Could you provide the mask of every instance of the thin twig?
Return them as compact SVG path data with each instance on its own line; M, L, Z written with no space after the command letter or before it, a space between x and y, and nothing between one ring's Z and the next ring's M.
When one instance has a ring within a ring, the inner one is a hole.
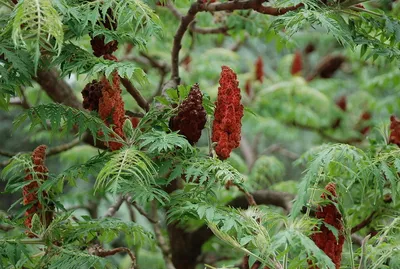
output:
M16 154L14 153L3 150L0 150L0 154L1 156L10 157L10 158L14 156Z
M143 118L144 116L144 114L139 112L135 112L127 110L126 109L125 113L127 116L139 118Z
M70 149L74 147L80 143L80 139L78 137L70 142L57 146L53 147L48 149L46 156L52 156L61 153ZM19 153L14 153L2 150L0 150L0 155L11 158L18 154ZM4 167L8 165L11 161L11 159L10 159L0 163L0 167ZM21 153L29 153L27 152L18 152ZM85 137L87 136L82 136Z
M166 6L178 20L181 20L183 16L183 14L179 12L179 11L173 4L171 0L168 0L166 4Z
M111 217L115 215L116 213L120 208L125 199L123 195L119 196L117 200L113 205L109 207L105 215L104 214L105 219L107 217Z
M6 231L6 232L11 230L15 228L16 227L10 226L8 226L0 224L0 230L5 231Z
M249 169L251 168L255 161L256 157L252 147L244 135L243 133L241 136L240 149L243 155L247 165Z
M162 72L166 73L170 71L170 68L167 63L159 61L155 59L151 56L143 52L140 52L140 55L146 59L150 64L153 67L157 69L161 72Z
M165 78L167 73L161 73L159 82L156 92L154 92L152 96L148 99L148 103L151 103L155 97L159 96L162 92L163 87L165 80Z
M272 144L274 145L271 145L261 153L262 155L277 152L290 159L295 160L299 158L299 155L296 153L290 151L277 144Z
M150 222L155 224L158 223L158 220L154 219L150 216L149 216L145 210L136 203L136 201L134 201L131 203L134 208Z
M136 222L136 215L133 209L133 205L127 201L125 199L125 202L127 206L130 218L132 222Z
M172 85L177 85L180 83L179 68L179 54L183 37L189 26L194 20L197 13L206 11L210 12L221 11L248 10L253 10L260 13L276 16L285 14L286 13L297 9L303 6L303 4L288 7L276 8L262 5L267 0L249 0L247 1L238 1L218 2L209 4L198 1L191 5L186 15L182 16L176 9L174 9L172 4L167 3L167 7L172 10L174 15L179 18L181 22L175 35L174 35L172 52L171 57L171 82L166 84L169 86Z
M368 225L369 224L370 224L374 217L377 212L375 211L373 211L369 216L351 229L351 233L355 233L357 232Z
M200 34L227 34L228 30L229 30L228 26L225 25L223 26L213 28L211 27L207 28L199 27L196 26L195 21L189 26L190 31Z
M230 47L230 50L234 52L236 52L240 49L242 45L244 45L247 40L249 36L247 33L245 33L244 38L240 39Z
M76 138L70 142L57 146L53 147L49 149L46 155L49 156L55 155L68 150L78 145L81 141L81 139L83 140L86 135L84 137L80 138Z
M245 195L246 199L248 202L250 206L257 206L257 204L252 194L251 194L240 186L240 185L235 184L238 189Z
M305 125L297 122L291 122L286 124L293 126L294 127L300 128L304 130L312 131L317 133L324 138L334 142L348 144L358 143L362 141L361 137L356 137L344 139L340 139L332 136L325 132L325 130L331 128L329 127L317 127Z
M105 250L99 245L95 245L90 248L89 249L89 253L100 257L105 257L114 255L118 253L125 252L129 255L132 261L132 265L131 268L134 269L135 267L136 262L136 258L132 251L128 248L124 247L118 247L111 250Z

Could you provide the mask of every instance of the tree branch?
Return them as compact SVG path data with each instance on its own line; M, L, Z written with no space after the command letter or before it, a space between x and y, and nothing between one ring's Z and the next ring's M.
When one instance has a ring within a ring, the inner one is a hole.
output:
M131 203L134 208L150 222L154 224L158 223L158 220L154 219L150 216L149 216L145 210L136 203L136 201L134 201Z
M68 150L78 145L81 141L81 139L80 138L76 138L70 142L53 147L49 149L46 155L49 156L55 155ZM85 134L82 139L83 141L86 136Z
M310 126L299 123L292 121L294 122L286 123L294 127L300 128L304 130L312 131L317 133L322 137L334 142L339 143L349 144L358 143L362 141L361 137L356 137L344 139L337 138L332 136L325 132L325 129L329 129L331 127L318 127Z
M195 18L197 13L206 11L210 12L217 11L252 10L261 13L275 16L282 15L286 13L297 9L303 6L303 4L299 4L294 6L282 8L277 8L265 6L262 4L267 0L250 0L246 1L231 1L222 3L218 2L209 4L198 1L192 4L184 17L180 15L179 11L173 9L171 4L167 5L173 12L175 16L181 20L181 22L174 37L171 59L171 66L172 70L171 77L171 82L167 86L177 85L180 83L179 68L179 54L183 37L189 26Z
M139 106L145 111L149 111L149 105L148 103L143 97L140 93L133 85L129 80L125 78L121 78L121 81L124 86L127 90L132 96L136 101Z
M227 34L228 30L229 30L228 26L224 25L225 26L215 27L216 28L208 27L205 28L201 27L197 27L194 20L193 24L192 22L189 28L190 30L191 31L200 34Z
M292 194L288 193L269 190L259 190L251 193L251 194L257 204L272 205L282 208L287 211L290 211L292 204L292 200L296 197ZM235 199L228 203L229 206L237 208L247 208L248 204L246 196L240 196L235 198Z
M52 69L53 70L39 70L35 79L37 82L47 94L51 99L58 103L61 103L74 108L82 109L82 104L78 99L70 86L62 79L61 79L56 71Z
M352 228L351 231L352 234L357 232L369 224L370 224L374 217L377 212L375 211L373 211L368 217Z
M111 250L104 250L101 246L97 245L95 245L88 249L90 254L95 255L101 257L105 257L114 255L118 253L125 252L129 255L132 261L132 265L131 268L133 269L135 268L136 258L134 254L133 254L131 250L125 247L121 247L115 248Z
M109 217L111 217L115 215L116 213L120 208L125 199L123 195L119 196L117 200L113 205L109 207L105 215L104 214L104 218Z
M53 147L48 149L47 152L46 156L51 156L56 155L60 153L68 150L74 147L80 143L80 139L78 137L70 142L57 146ZM11 158L18 154L19 153L14 153L2 150L0 150L0 155ZM0 167L3 167L8 165L11 161L11 159L10 159L0 163ZM23 152L18 152L21 153L25 153ZM82 136L85 137L87 136ZM29 152L24 152L27 153Z

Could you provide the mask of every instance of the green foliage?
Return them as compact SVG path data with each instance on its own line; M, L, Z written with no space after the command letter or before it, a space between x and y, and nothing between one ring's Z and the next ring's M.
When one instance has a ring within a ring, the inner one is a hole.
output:
M263 187L273 185L276 181L280 181L284 174L284 167L283 163L276 158L272 156L262 156L257 159L252 168L250 176L250 183L254 184L257 186Z
M243 187L244 180L242 175L229 163L220 160L215 158L203 158L195 157L183 161L181 165L176 166L172 172L170 178L171 179L180 174L183 173L184 177L187 182L191 182L193 181L205 188L208 189L212 188L217 183L221 185L225 185L229 181L236 185Z
M100 73L104 73L106 77L110 76L113 71L118 71L119 76L129 78L127 79L134 78L139 84L147 84L147 79L146 75L142 69L137 67L135 63L117 62L96 57L83 49L71 43L64 46L64 48L60 56L55 59L53 65L60 65L62 72L61 76L70 75L73 73L78 74L86 74L89 76Z
M39 179L29 154L16 154L2 171L6 192L19 193L28 182L23 179L29 174L39 182L38 197L44 208L52 208L55 217L47 228L36 213L29 228L23 227L23 214L30 205L19 207L20 199L11 206L12 219L0 213L0 225L14 228L6 232L0 231L0 268L126 268L121 257L105 258L94 255L93 248L98 242L102 247L127 246L136 254L142 267L156 266L152 259L166 255L165 245L175 248L181 240L186 249L198 248L196 234L207 227L217 236L202 250L206 261L209 254L223 260L210 266L218 267L242 263L242 253L250 256L250 267L256 260L271 268L308 268L312 262L320 268L335 268L334 264L312 241L311 236L323 222L312 216L318 206L325 203L320 197L327 183L336 183L338 198L334 204L342 214L346 240L341 268L400 268L399 233L400 149L395 145L389 145L388 115L399 113L398 61L399 56L400 24L398 20L400 4L389 1L340 1L298 0L271 1L263 7L281 8L302 3L300 8L279 16L270 16L251 10L203 12L206 7L235 5L239 2L220 1L205 4L193 13L194 23L185 18L192 1L141 1L20 0L14 7L11 1L0 1L0 109L10 109L10 118L24 110L13 122L28 131L30 141L52 145L58 139L75 135L82 139L90 135L103 142L117 142L123 146L113 152L80 146L61 154L60 162L50 157L46 162L50 171L46 182ZM139 97L122 92L126 114L141 117L136 129L127 115L123 127L124 137L120 137L94 113L48 102L52 96L41 96L35 72L49 67L58 70L76 95L92 77L119 75L130 80L150 106L137 113L142 107L134 103ZM258 117L243 117L242 136L247 142L224 162L212 156L211 128L221 65L227 65L237 72L243 105ZM201 139L194 147L181 135L170 130L169 123L195 82L199 84L203 92L203 104L209 119ZM117 62L92 55L89 40L100 35L107 42L118 41ZM249 199L249 191L271 187L271 197L254 196L262 203L278 196L277 207L252 206L246 210L230 208L238 201ZM340 55L346 61L333 75L310 77L321 68L321 63L332 55ZM375 211L373 220L356 234L366 238L359 247L351 238L351 230L371 213ZM302 56L302 71L292 76L293 48ZM16 146L5 142L0 154L9 156L6 149L16 152L25 141L23 136ZM172 80L183 83L175 88L166 89L172 68L178 67L179 72ZM179 66L171 66L171 51L179 50ZM204 34L217 27L228 27L227 33ZM120 217L104 217L117 205ZM262 70L257 70L253 62L259 57L264 60ZM346 95L346 110L334 102ZM169 235L170 241L161 238L175 228L181 233ZM342 232L325 224L336 237ZM33 232L37 238L27 238L26 230ZM362 115L371 112L372 119L363 120ZM373 237L364 237L375 229L378 233ZM315 51L306 51L306 45L314 45ZM264 79L256 79L255 71L262 73ZM301 153L296 166L292 168L291 163ZM155 239L162 250L146 248L155 246ZM180 253L173 249L174 260ZM365 9L354 5L363 2ZM370 128L367 134L361 131L365 127ZM129 201L128 208L119 203ZM160 3L177 6L164 7ZM156 236L149 232L153 227Z
M71 249L65 248L57 248L50 252L47 257L43 260L43 264L47 264L49 268L53 269L60 268L65 268L69 269L78 268L103 268L104 265L101 258L96 256L80 252L76 249L70 248Z
M31 122L30 128L31 129L38 125L50 130L54 134L58 133L67 134L74 130L78 132L78 136L82 136L87 130L95 139L99 139L107 141L123 141L111 128L107 127L101 119L92 114L60 104L43 104L29 109L20 115L14 122L16 128L24 124L28 118ZM102 135L98 135L100 132Z
M124 148L112 156L110 160L105 165L98 175L95 186L95 191L102 189L103 190L109 190L113 193L130 194L134 200L144 202L156 199L161 203L163 203L168 200L168 196L156 183L155 178L156 170L153 163L146 154L132 147L133 148Z
M124 235L124 239L129 247L136 246L140 246L146 244L153 244L153 235L149 232L144 230L142 226L133 222L128 222L113 218L108 218L95 220L91 220L88 216L83 221L79 221L79 223L73 223L66 225L61 223L63 233L59 236L65 236L65 243L71 244L74 242L79 242L82 246L97 238L103 243L110 243L117 237L122 234Z
M145 2L138 0L116 1L98 1L82 2L63 0L57 0L55 4L68 21L77 35L79 36L86 31L94 28L98 22L106 18L119 23L117 28L122 28L126 32L133 31L133 33L137 34L141 32L148 34L156 33L160 28L160 19L154 12ZM107 12L108 8L112 10L112 16L111 18Z
M26 46L28 50L32 50L34 55L35 72L39 63L39 58L42 53L47 51L52 52L56 50L58 54L61 52L64 35L61 19L59 15L52 5L52 1L48 0L39 1L35 0L23 0L15 8L14 15L10 23L12 26L12 38L16 46Z
M181 150L186 153L189 153L193 151L193 148L184 136L177 133L178 132L167 133L160 131L154 130L139 137L140 142L141 140L140 147L141 149L146 148L146 151L154 155L170 153L177 149Z
M33 64L27 52L23 50L13 50L11 44L0 38L0 55L4 55L4 59L0 59L0 108L6 110L7 110L10 96L14 96L20 92L20 87L25 85L26 86L31 86L31 77L33 73Z

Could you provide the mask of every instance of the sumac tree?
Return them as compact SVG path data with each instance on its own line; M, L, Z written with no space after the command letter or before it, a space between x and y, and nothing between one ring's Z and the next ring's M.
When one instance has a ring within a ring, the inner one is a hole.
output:
M269 1L265 0L131 0L119 1L81 0L0 0L0 105L1 133L0 160L2 193L0 200L0 268L146 268L189 269L202 268L281 269L298 268L361 269L400 268L400 231L399 200L400 184L399 77L400 5L398 1L310 0Z

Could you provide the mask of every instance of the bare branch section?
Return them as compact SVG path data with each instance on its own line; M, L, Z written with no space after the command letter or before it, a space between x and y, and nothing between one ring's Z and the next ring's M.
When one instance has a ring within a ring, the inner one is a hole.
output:
M375 211L373 211L369 216L351 229L351 233L355 233L357 232L368 225L369 224L370 224L377 212Z
M82 109L82 105L76 96L72 89L63 79L59 77L58 73L54 70L39 70L37 73L36 81L53 101L64 104L73 108Z
M148 215L146 211L135 202L137 201L133 201L132 204L133 207L142 215L150 222L157 225L158 221L156 218L152 218L152 217Z
M311 131L318 133L320 136L333 142L347 144L351 144L358 143L362 142L363 139L360 137L355 137L343 139L337 138L331 135L326 132L327 129L330 129L330 127L318 127L306 125L296 122L289 122L291 123L287 123L287 125L290 125L304 130Z
M141 108L147 112L148 110L149 112L149 106L148 102L147 102L136 88L129 80L125 78L121 78L121 81L124 86L127 90L132 96Z
M125 199L123 195L119 196L117 200L113 205L109 207L105 215L104 214L105 219L107 217L113 217L120 208Z
M119 253L126 252L130 257L132 261L132 265L131 268L134 269L135 267L136 262L136 258L132 251L129 249L125 247L121 247L115 248L111 250L104 250L101 246L97 245L95 245L90 248L89 249L89 253L100 257L106 257L114 255Z
M267 0L249 0L247 1L232 1L221 3L211 3L211 4L199 2L193 3L184 17L170 3L166 6L172 10L174 15L181 20L181 22L174 37L171 59L171 66L172 68L171 79L176 86L180 83L179 68L179 54L183 37L189 26L194 20L197 13L206 11L210 12L223 11L246 10L253 10L260 13L275 16L282 15L286 13L297 9L303 6L303 4L282 8L277 8L262 5Z
M63 152L68 150L76 146L80 143L81 140L78 137L70 142L57 146L48 149L46 156L51 156L56 155ZM0 155L3 156L11 158L18 154L19 153L14 153L6 151L0 150ZM10 159L0 163L0 168L3 167L7 166L11 161L11 159ZM86 137L85 135L84 138ZM19 152L22 153L24 152Z

